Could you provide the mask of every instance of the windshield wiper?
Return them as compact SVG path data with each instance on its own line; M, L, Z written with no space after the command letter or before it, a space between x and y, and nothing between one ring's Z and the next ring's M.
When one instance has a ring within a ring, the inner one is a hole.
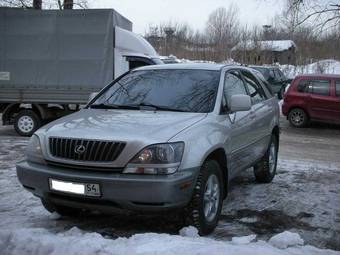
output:
M187 112L187 111L175 108L173 108L165 106L161 106L148 103L141 103L136 105L132 105L130 106L135 106L140 108L143 107L148 107L156 109L154 110L166 111L183 112Z
M94 104L90 105L90 108L93 109L126 109L139 110L145 107L146 108L152 108L152 110L166 111L183 112L189 112L184 110L168 107L164 106L160 106L152 104L147 103L133 104L123 105L107 104L101 103L99 104Z
M90 108L93 109L135 109L139 110L139 107L138 106L128 105L122 105L106 104L103 103L99 104L94 104L90 105Z

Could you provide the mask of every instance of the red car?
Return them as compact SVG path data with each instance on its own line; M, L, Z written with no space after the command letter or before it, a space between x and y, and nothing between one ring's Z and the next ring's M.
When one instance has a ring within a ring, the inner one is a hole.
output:
M282 107L282 112L294 127L303 127L307 125L310 120L340 124L340 75L318 74L320 75L301 75L296 77L292 82L288 90L284 96L284 101Z

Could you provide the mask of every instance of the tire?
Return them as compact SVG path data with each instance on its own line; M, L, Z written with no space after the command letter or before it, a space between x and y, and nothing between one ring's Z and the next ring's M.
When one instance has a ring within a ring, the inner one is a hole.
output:
M261 161L254 166L254 173L256 181L260 183L270 183L273 179L276 173L278 154L278 143L276 135L272 135L270 144L264 156L262 157Z
M15 118L14 121L14 127L17 133L22 136L31 136L41 125L41 120L40 118L34 111L30 110L21 110Z
M49 201L45 199L41 199L42 204L46 210L52 213L55 212L62 216L73 217L79 217L82 212L82 210L77 208L73 208L65 206L59 205L54 204Z
M221 211L223 199L223 192L224 188L222 175L222 171L220 165L214 160L207 160L203 165L201 169L194 189L193 194L191 201L186 209L187 224L195 226L197 228L200 235L206 235L212 232L216 227L218 223ZM212 191L216 189L213 195L208 190ZM208 199L205 201L204 196ZM209 211L209 207L210 209L210 214Z
M288 115L288 119L291 125L295 127L300 128L305 127L308 123L308 116L305 111L299 108L295 108L291 110Z

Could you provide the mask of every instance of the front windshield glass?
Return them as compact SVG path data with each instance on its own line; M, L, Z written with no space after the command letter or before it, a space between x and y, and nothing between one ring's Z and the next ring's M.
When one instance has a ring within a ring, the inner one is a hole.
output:
M177 70L168 69L166 70L148 70L134 71L128 74L118 81L112 84L90 107L93 108L108 107L124 109L139 109L142 107L148 106L158 110L178 111L207 113L212 111L214 107L220 76L220 71L202 70L187 70L189 69Z
M269 72L270 71L266 68L258 67L253 67L254 69L262 73L262 74L266 80L268 80L270 75Z

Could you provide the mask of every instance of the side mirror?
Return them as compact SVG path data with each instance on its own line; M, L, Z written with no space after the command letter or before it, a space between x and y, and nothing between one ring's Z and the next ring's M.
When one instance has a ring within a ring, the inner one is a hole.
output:
M251 99L249 95L232 95L230 99L230 111L234 113L234 112L243 111L248 111L250 110L252 105L251 103Z
M89 96L88 103L89 103L97 96L99 92L92 92Z

